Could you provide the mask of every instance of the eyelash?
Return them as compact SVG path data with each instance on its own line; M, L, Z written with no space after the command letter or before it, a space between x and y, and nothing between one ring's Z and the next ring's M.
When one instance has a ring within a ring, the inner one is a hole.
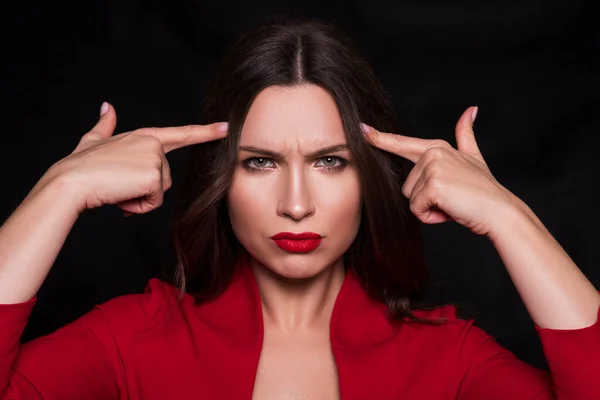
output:
M329 166L319 167L328 172L332 172L344 169L348 165L348 161L342 157L336 156L325 156L320 158L319 157L319 161L326 159L332 159L338 161L340 165L334 166ZM261 160L273 162L273 159L265 157L254 157L246 159L242 163L242 165L246 170L259 172L269 169L273 167L254 167L250 165L251 162L257 160Z

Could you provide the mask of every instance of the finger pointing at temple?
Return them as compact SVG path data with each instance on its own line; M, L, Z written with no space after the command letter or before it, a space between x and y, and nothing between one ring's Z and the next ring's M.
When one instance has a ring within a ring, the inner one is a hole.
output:
M376 147L402 157L407 159L415 163L419 160L425 151L431 147L438 145L443 146L443 140L432 140L416 138L402 135L382 132L368 125L361 123L361 128L370 142Z
M151 135L160 141L163 145L164 153L190 145L221 139L227 135L228 125L226 121L221 123L214 123L206 125L190 125L173 127L157 128L143 128L141 133Z

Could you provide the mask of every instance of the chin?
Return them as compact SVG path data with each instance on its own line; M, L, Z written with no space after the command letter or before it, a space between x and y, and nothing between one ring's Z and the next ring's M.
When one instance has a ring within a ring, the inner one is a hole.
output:
M255 259L255 261L270 273L275 275L276 277L288 280L304 280L312 278L320 274L333 266L333 263L322 260L322 257L315 257L314 255L304 254L301 255L288 254L284 255L274 255L266 259Z
M320 263L312 261L306 260L288 260L281 262L274 261L278 267L272 268L269 264L264 266L273 273L285 279L298 280L310 279L318 275L328 268L324 265L320 266Z
M277 275L282 278L290 280L304 280L312 278L319 274L319 273L323 271L315 271L311 269L303 268L296 268L293 267L289 268L285 268L276 270L270 269L271 272Z

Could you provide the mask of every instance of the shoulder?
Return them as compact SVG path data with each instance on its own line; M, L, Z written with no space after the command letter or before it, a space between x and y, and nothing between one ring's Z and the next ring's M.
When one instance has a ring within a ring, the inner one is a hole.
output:
M426 346L439 346L447 348L456 346L461 347L483 341L491 337L485 333L482 329L476 326L476 321L472 318L464 317L455 305L449 304L425 309L416 309L412 312L415 317L426 320L435 320L442 319L442 322L436 325L424 324L410 321L408 317L404 317L401 331L404 331L404 335L418 337Z
M113 333L127 336L135 334L140 331L162 323L179 308L179 289L168 283L162 281L157 278L152 278L147 283L143 293L129 294L116 297L99 305L95 306L95 311L99 311L113 331Z
M416 338L424 344L422 345L440 352L445 352L454 357L463 357L476 351L485 342L495 343L495 339L481 328L476 325L476 321L473 318L462 315L461 310L454 305L444 305L428 310L413 310L415 316L423 319L434 320L438 318L444 318L446 321L438 325L428 325L411 322L402 324L402 329L405 335Z
M433 328L425 330L439 333L446 332L463 332L471 330L476 325L476 321L474 317L474 313L469 307L462 304L449 303L447 304L432 306L425 305L421 306L414 306L412 313L417 318L431 321L440 320L439 325L433 325L414 323L406 316L402 320L410 323L406 324L413 327Z
M446 305L422 307L413 309L412 312L414 316L422 319L431 320L442 318L446 321L444 324L460 324L461 322L473 321L473 319L462 315L460 310L454 304L446 304ZM408 321L408 317L404 317L403 320Z

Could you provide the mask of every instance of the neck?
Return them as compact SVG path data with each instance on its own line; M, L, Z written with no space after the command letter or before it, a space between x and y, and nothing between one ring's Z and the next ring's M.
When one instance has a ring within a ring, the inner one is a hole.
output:
M284 331L306 331L318 329L328 329L334 304L345 277L345 272L342 257L338 260L313 277L302 279L291 279L280 276L267 268L251 257L250 265L254 273L261 297L264 323L266 328Z

